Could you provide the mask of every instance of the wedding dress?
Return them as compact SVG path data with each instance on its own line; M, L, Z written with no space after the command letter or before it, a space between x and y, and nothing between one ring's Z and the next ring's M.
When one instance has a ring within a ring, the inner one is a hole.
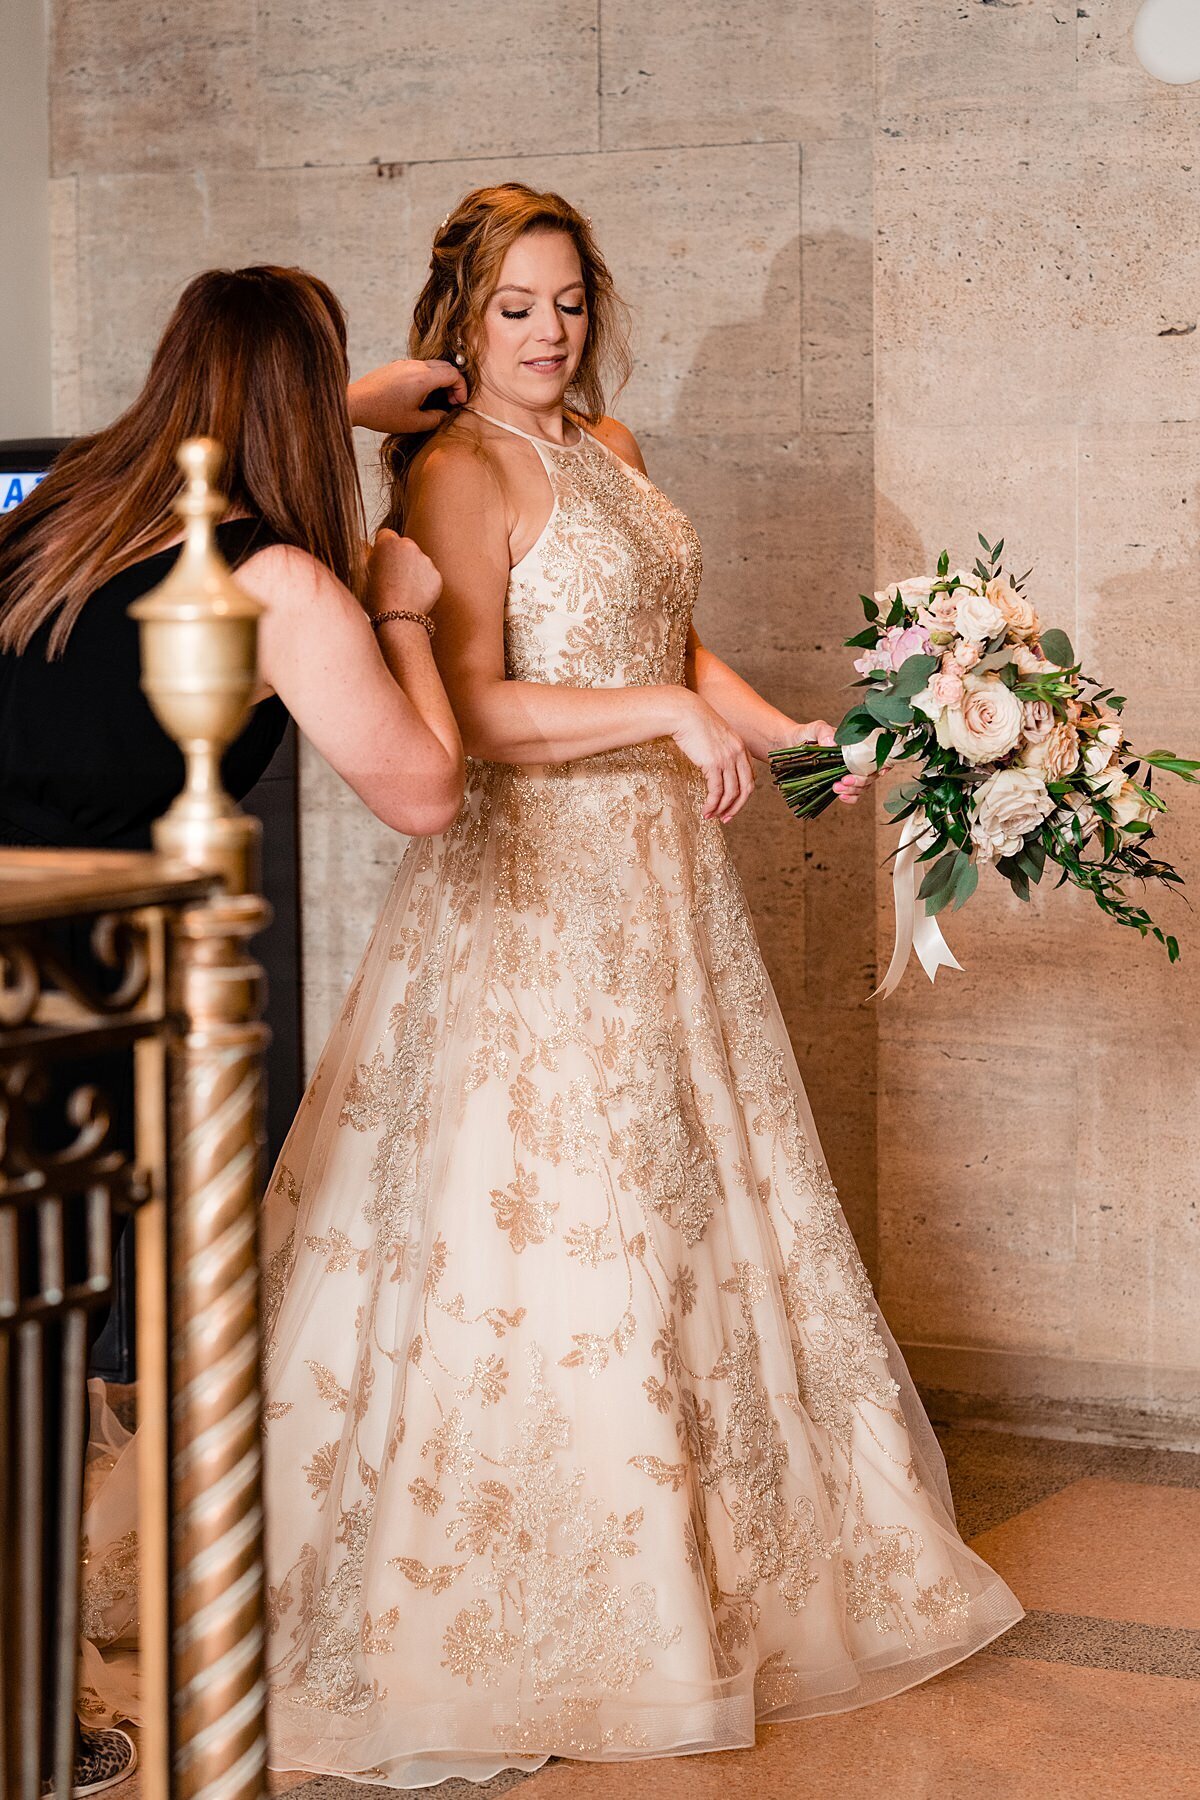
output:
M405 1787L537 1766L550 1756L631 1759L753 1744L756 1718L793 1719L882 1700L970 1655L1022 1616L1016 1597L957 1536L943 1460L843 1220L721 825L700 819L704 782L669 739L552 766L472 764L463 811L449 832L409 847L280 1159L264 1209L271 1762ZM617 686L681 681L701 556L689 521L645 478L587 433L563 448L530 436L553 492L544 533L511 573L505 616L506 670L520 681Z

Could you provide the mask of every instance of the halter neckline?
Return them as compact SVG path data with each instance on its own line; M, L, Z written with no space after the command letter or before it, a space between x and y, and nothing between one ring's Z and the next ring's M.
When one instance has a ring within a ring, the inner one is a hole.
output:
M575 443L569 444L560 444L531 433L473 407L465 406L462 410L524 438L535 445L540 445L552 451L566 450L572 452L579 450L589 436L580 425L575 425L579 435Z

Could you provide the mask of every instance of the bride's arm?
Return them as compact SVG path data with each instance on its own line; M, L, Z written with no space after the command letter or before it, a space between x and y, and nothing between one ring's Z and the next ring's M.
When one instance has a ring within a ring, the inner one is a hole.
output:
M518 764L562 762L670 736L707 777L708 793L703 816L733 817L754 784L745 750L735 732L697 695L679 684L616 688L582 687L507 679L504 661L504 609L508 583L510 518L506 496L489 458L477 446L444 440L431 446L410 476L405 529L435 563L443 582L435 647L439 669L456 714L466 753L480 759Z
M809 741L833 744L833 728L824 720L797 723L757 693L749 684L702 643L693 625L689 630L686 679L688 686L734 729L752 756L765 761L773 750ZM615 453L643 474L647 473L636 439L620 421L605 417L592 430ZM853 804L866 781L849 773L834 789L845 802Z
M702 643L694 627L690 628L687 653L687 683L741 736L751 755L765 761L772 751L804 742L834 743L834 728L821 718L801 724L776 708ZM840 799L852 805L868 782L865 778L848 773L833 786Z

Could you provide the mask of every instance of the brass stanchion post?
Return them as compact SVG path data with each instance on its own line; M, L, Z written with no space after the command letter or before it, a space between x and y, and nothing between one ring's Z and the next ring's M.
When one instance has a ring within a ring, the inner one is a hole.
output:
M165 1308L155 1303L152 1273L138 1296L149 1341L141 1341L150 1403L142 1410L143 1646L147 1695L146 1777L151 1798L255 1800L264 1793L266 1756L257 1227L263 1134L263 975L247 943L268 922L269 910L257 893L258 824L235 808L220 784L220 756L245 719L255 682L258 603L239 590L215 547L212 526L225 504L213 487L222 452L211 440L189 440L178 453L187 486L177 505L187 531L181 555L164 583L129 609L142 627L143 685L157 716L185 754L185 788L155 830L156 850L222 876L225 891L183 912L172 949L171 996L183 1024L172 1045L173 1184L169 1216L144 1207L139 1246L160 1269L165 1225L170 1285ZM156 1592L167 1596L166 1618L151 1619Z

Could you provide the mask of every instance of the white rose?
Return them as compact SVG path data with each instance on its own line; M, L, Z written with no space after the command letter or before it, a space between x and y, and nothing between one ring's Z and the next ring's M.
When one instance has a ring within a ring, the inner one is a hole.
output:
M1112 749L1096 741L1088 741L1083 752L1083 769L1085 774L1093 777L1102 775L1112 767L1116 759Z
M1019 672L1025 675L1044 674L1057 667L1033 651L1025 644L1018 644L1013 647L1011 660L1016 664Z
M1004 616L987 596L969 590L958 590L955 624L960 636L972 642L982 642L1006 630Z
M1120 720L1116 718L1106 718L1095 734L1098 741L1116 751L1120 748L1124 741L1124 734Z
M1135 791L1132 783L1126 782L1111 800L1115 824L1122 829L1135 822L1154 823L1157 810Z
M910 607L928 599L937 577L913 577L892 585L884 590L877 591L874 595L875 602L883 609L890 609L898 589L903 601Z
M997 675L968 674L964 679L965 693L961 708L948 708L938 726L938 742L952 747L969 763L995 762L1012 750L1020 738L1023 724L1023 705Z
M971 836L983 861L1016 854L1027 836L1038 828L1056 807L1038 771L1021 768L1009 768L998 771L981 784L974 794L975 815L971 829Z

